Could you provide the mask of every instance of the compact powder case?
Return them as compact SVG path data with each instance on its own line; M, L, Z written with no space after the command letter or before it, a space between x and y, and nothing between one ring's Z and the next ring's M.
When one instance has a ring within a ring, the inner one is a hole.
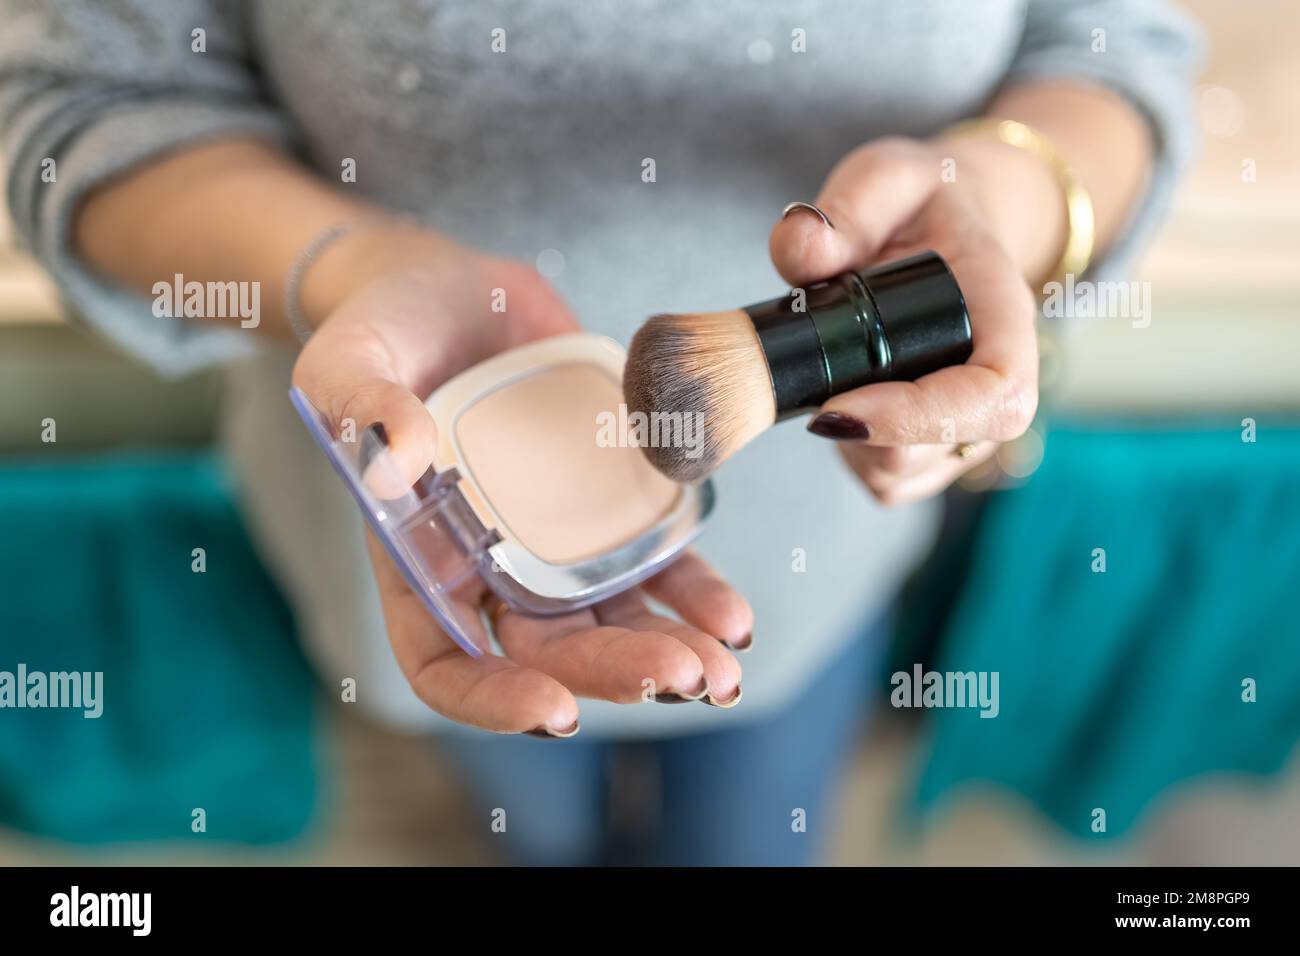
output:
M305 423L357 500L370 525L412 587L448 634L475 657L485 651L471 636L483 629L465 620L478 612L483 583L513 609L536 616L567 613L625 591L662 569L696 537L715 500L710 482L684 486L661 476L629 436L621 384L625 353L619 345L599 335L577 333L540 340L495 356L453 377L425 402L439 429L432 468L412 488L402 490L388 451L364 433L346 441L331 434L325 419L296 387L289 395Z

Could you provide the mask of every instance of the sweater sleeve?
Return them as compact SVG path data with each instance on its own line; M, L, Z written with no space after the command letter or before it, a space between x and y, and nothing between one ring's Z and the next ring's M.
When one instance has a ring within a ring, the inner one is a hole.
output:
M1028 0L1024 33L1005 82L1009 85L1047 78L1084 80L1109 88L1127 99L1141 112L1151 129L1155 152L1145 191L1106 254L1095 261L1088 273L1093 278L1122 275L1167 213L1175 184L1197 152L1198 140L1192 92L1203 54L1203 42L1198 26L1166 0Z
M178 375L252 351L255 347L250 334L180 318L155 317L149 299L100 277L74 254L71 232L74 209L89 190L139 163L199 140L252 135L287 145L293 141L288 121L263 97L248 45L239 0L59 0L0 0L0 148L6 199L18 238L50 272L75 317L166 374Z

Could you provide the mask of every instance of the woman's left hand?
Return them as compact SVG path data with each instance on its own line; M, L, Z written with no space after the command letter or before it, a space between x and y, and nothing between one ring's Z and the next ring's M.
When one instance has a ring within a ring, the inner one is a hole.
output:
M1037 405L1038 354L1034 326L1036 308L1033 294L993 229L987 203L994 202L981 175L1006 158L981 144L938 145L905 139L883 139L860 147L837 164L814 202L830 220L829 226L813 212L797 208L775 225L769 241L772 259L780 274L795 287L932 249L945 259L963 290L973 330L973 354L965 365L946 368L914 381L871 384L830 398L809 425L809 431L840 441L844 459L876 498L888 505L907 503L938 493L969 469L991 457L1000 443L1019 437L1032 423ZM970 151L956 161L957 181L944 181L945 161L965 147Z

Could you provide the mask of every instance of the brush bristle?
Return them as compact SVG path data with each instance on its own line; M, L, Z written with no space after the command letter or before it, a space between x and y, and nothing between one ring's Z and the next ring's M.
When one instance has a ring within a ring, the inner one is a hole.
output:
M763 352L749 316L740 310L716 313L654 316L633 336L624 377L624 394L629 413L688 416L699 425L690 443L672 442L642 443L642 450L657 469L673 480L686 483L700 480L773 423L776 414L771 382Z

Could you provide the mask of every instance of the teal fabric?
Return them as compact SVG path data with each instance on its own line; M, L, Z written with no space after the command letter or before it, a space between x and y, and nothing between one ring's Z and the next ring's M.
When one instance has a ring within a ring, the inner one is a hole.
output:
M1300 736L1300 426L1260 418L1255 443L1246 443L1236 422L1162 429L1076 423L1052 429L1042 467L1023 488L993 496L973 546L970 572L935 665L940 671L999 671L1000 715L982 720L976 710L929 710L932 746L919 779L915 807L931 811L971 784L1005 788L1028 798L1063 829L1090 840L1113 838L1130 830L1183 783L1206 774L1274 774L1283 766ZM1093 832L1094 807L1106 810L1106 833ZM1243 702L1243 680L1256 681L1257 702ZM1105 548L1106 571L1093 573L1093 551Z
M4 461L0 474L0 670L103 671L103 714L87 720L78 709L0 709L0 824L79 843L166 840L266 844L292 839L307 827L318 801L312 680L295 642L290 615L250 548L215 459L207 453ZM205 549L206 572L191 570L195 548ZM206 833L191 828L195 808L206 811Z

